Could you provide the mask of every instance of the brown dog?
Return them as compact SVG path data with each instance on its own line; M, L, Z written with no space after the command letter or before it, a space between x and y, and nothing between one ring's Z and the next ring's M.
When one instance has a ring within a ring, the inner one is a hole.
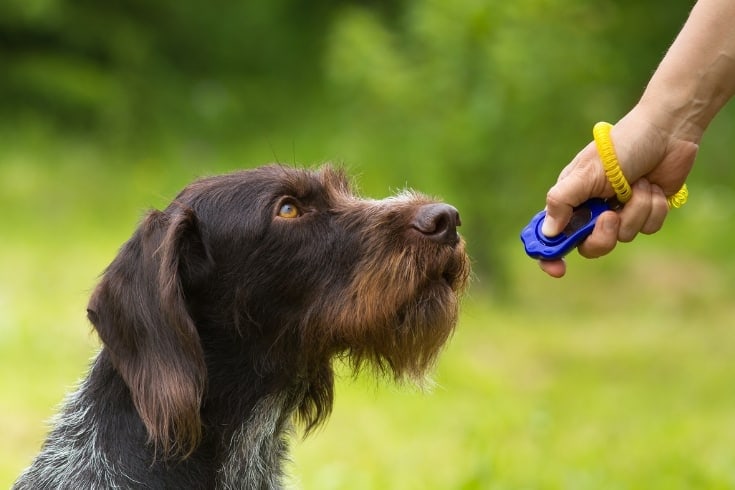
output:
M356 371L366 364L397 378L423 379L455 326L459 297L468 279L469 263L456 230L460 217L454 208L409 191L381 201L356 198L342 172L326 167L314 172L276 165L199 180L184 189L164 211L152 211L110 265L89 302L88 315L104 345L80 388L69 397L38 457L16 483L15 489L66 488L178 488L279 488L292 416L303 422L307 432L328 417L333 401L333 358L346 356Z

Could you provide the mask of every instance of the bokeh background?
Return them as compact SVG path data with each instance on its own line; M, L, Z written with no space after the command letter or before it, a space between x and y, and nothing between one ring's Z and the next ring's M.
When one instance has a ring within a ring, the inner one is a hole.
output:
M334 416L315 436L294 442L293 487L307 489L735 489L735 300L735 261L732 257L735 174L735 110L731 105L719 114L706 135L690 182L690 203L670 215L662 232L619 247L613 255L591 262L570 255L567 278L549 279L523 253L517 233L542 204L560 169L590 140L593 122L618 119L633 105L694 2L679 0L272 0L195 2L190 0L3 0L0 4L0 485L6 488L37 451L56 406L83 375L99 344L85 317L86 301L98 277L148 208L164 206L182 186L197 177L272 162L309 166L328 161L341 163L354 175L364 195L379 198L409 186L443 198L459 207L475 273L458 330L436 369L436 388L429 394L341 371Z

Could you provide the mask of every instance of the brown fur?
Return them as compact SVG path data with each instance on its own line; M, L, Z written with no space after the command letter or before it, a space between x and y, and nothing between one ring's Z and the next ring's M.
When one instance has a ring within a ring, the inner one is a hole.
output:
M333 400L333 358L347 358L356 372L365 366L398 379L423 380L455 327L460 298L470 273L463 241L456 231L460 219L456 209L411 191L380 201L356 197L344 173L328 166L312 171L272 166L199 180L186 187L164 211L151 211L105 272L88 305L88 316L105 345L85 382L67 405L41 454L16 488L34 488L66 482L78 489L97 481L125 487L127 481L144 482L146 488L207 488L241 481L245 488L277 488L290 418L295 414L308 432L329 417ZM298 211L294 216L278 212L282 209Z

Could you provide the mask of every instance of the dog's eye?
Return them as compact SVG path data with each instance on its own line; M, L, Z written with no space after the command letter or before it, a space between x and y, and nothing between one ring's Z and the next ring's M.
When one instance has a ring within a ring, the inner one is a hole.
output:
M292 219L301 216L301 211L295 204L291 202L286 202L281 205L278 212L278 216L282 218Z

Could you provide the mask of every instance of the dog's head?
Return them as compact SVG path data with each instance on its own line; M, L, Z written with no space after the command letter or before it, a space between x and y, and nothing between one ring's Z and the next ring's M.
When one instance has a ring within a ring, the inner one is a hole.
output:
M187 186L165 210L150 212L105 273L90 302L87 312L130 392L151 439L166 454L189 454L196 448L202 432L200 409L204 395L217 397L214 375L246 379L254 371L261 379L272 377L282 385L298 381L307 386L297 408L309 428L325 418L332 405L332 357L347 354L356 370L366 362L397 377L421 378L430 367L456 323L459 296L467 282L469 267L462 240L456 232L460 217L454 208L409 191L381 201L356 198L344 174L327 166L315 172L269 165L252 170L203 179Z

